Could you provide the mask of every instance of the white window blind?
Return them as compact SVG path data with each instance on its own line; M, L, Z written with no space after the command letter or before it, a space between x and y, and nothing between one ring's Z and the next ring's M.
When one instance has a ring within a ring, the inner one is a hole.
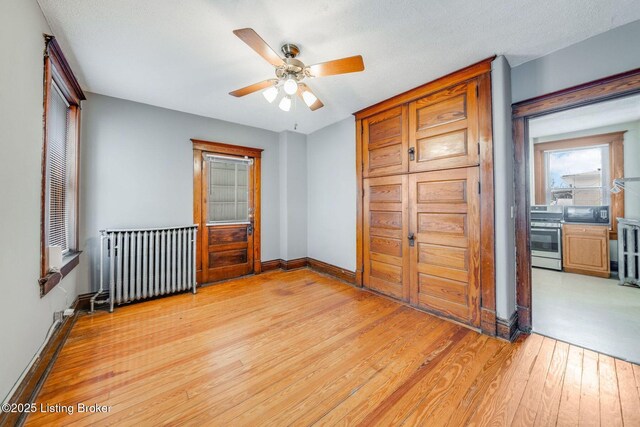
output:
M52 80L49 101L47 121L47 154L46 177L47 187L46 202L48 207L46 220L47 230L47 246L60 246L63 253L69 252L71 238L70 215L72 214L71 203L73 203L74 187L74 182L73 178L75 162L75 149L69 142L70 114L70 108L65 98L61 93L56 84Z

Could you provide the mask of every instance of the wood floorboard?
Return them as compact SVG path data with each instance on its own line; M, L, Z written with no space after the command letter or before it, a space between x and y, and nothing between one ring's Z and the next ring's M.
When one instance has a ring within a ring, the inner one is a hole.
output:
M498 340L305 269L290 271L275 271L200 288L197 295L183 294L120 307L113 313L101 312L80 317L37 398L37 405L72 405L74 412L35 412L26 419L26 426L70 425L179 426L384 425L468 426L473 425L583 425L640 426L640 368L633 364L537 335L521 336L514 344ZM109 406L107 413L78 412L77 404Z
M612 357L600 354L598 357L599 361L599 379L600 391L599 395L600 417L604 424L613 427L623 426L616 370L615 361Z
M534 425L540 427L556 425L562 389L564 374L566 367L569 348L569 344L562 342L556 342L555 348L540 398L540 402L538 406Z
M600 398L599 387L598 358L598 354L589 350L584 350L583 359L583 366L581 386L579 422L579 426L600 426L600 407L599 402Z
M555 348L556 341L546 337L543 342L526 384L520 403L512 421L512 425L517 426L524 426L533 425L535 422L537 411L541 401L542 393L549 368Z
M569 426L578 425L582 375L583 355L584 350L575 346L571 345L569 349L567 364L564 377L557 423L558 426Z
M627 362L619 360L615 360L618 381L623 422L625 426L640 426L640 401L638 389L635 379L632 365Z

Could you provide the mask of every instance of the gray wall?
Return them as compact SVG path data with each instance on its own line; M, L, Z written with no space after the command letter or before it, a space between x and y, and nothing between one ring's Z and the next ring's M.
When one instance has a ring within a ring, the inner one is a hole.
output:
M43 56L44 44L43 33L51 32L36 2L20 0L3 0L0 4L0 42L0 137L2 152L0 159L0 218L0 234L2 241L0 248L0 322L2 329L0 351L0 400L4 400L42 344L53 321L53 313L69 307L77 296L77 269L73 271L53 290L43 298L39 298L40 248L40 209L43 99Z
M348 118L319 130L307 136L308 198L308 256L352 271L356 269L356 180L355 157L355 121L353 117Z
M552 92L640 67L640 21L635 21L585 40L514 68L512 70L512 100L516 102Z
M279 134L280 148L280 163L279 167L280 171L280 258L286 260L301 258L307 256L307 143L305 134L288 131L284 131Z
M514 156L512 138L511 113L511 92L510 69L508 61L501 55L492 64L492 100L493 122L494 166L495 196L495 238L496 308L497 316L503 319L508 319L515 310L515 287L516 279L515 256L515 224L512 212L514 204Z
M100 95L90 94L83 108L81 182L81 237L86 256L81 266L81 293L96 289L98 277L99 230L105 228L167 226L193 223L192 205L193 201L193 163L191 138L263 148L262 175L262 260L268 260L280 258L280 231L279 142L278 134L273 132Z

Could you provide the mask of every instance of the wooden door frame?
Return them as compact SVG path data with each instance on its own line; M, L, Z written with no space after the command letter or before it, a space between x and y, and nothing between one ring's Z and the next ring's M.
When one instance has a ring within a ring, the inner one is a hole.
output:
M491 80L491 64L496 57L492 56L467 67L354 113L356 120L356 181L357 185L356 222L356 286L362 286L364 258L363 249L363 173L362 120L380 112L399 106L455 85L474 79L478 79L479 136L480 152L480 179L482 191L480 199L481 217L480 261L481 301L481 331L489 335L496 336L497 328L496 305L494 195Z
M196 253L197 260L196 265L196 270L198 278L198 283L202 283L201 279L203 270L202 261L202 234L206 228L206 224L202 223L202 156L203 152L209 152L217 154L239 156L245 156L254 159L254 196L253 269L253 273L258 274L262 272L261 258L261 157L263 149L233 145L224 143L208 141L196 139L191 139L193 150L193 169L194 173L193 208L193 212L194 224L198 224L200 235L199 235Z
M532 327L532 289L529 216L530 194L530 153L528 129L530 120L537 117L561 111L640 93L640 68L597 80L513 104L512 109L514 149L515 193L516 215L515 229L516 237L516 284L518 329L528 333Z

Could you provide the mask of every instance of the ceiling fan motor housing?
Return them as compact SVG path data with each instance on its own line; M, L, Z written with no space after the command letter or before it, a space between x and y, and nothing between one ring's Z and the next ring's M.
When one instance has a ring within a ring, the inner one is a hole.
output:
M292 58L287 57L282 61L284 61L284 65L280 67L276 68L276 75L279 79L283 79L289 76L293 77L298 81L302 80L305 76L304 69L305 71L305 64L299 60Z
M295 44L285 43L281 48L282 53L283 53L286 58L294 58L299 54L300 50Z

